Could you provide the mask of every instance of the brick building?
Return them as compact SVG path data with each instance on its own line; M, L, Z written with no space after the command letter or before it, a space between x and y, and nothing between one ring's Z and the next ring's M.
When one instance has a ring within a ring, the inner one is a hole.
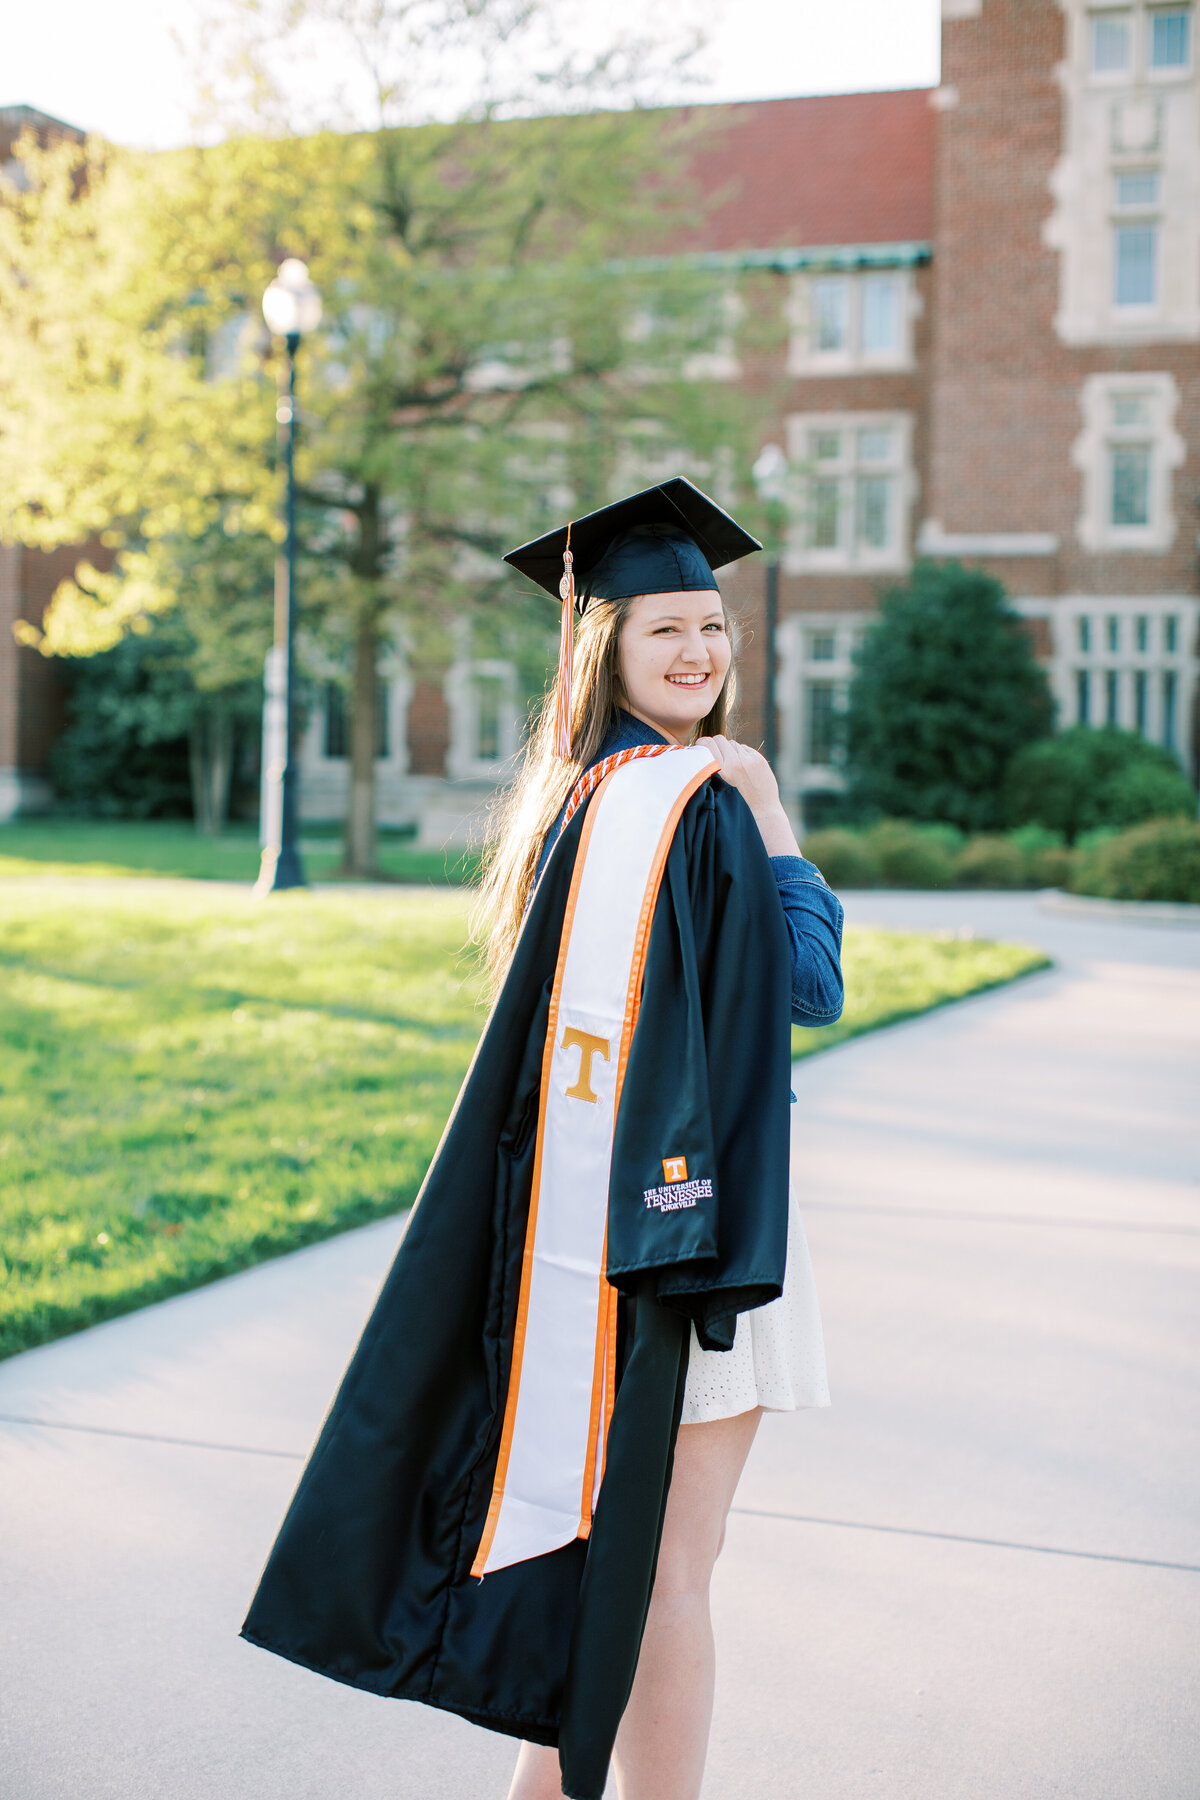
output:
M695 379L752 384L771 394L774 439L787 453L788 528L782 558L776 673L781 784L810 823L840 786L832 724L851 673L850 656L887 583L903 576L916 556L954 557L996 573L1027 620L1059 701L1059 724L1114 722L1168 745L1196 779L1198 750L1200 425L1200 105L1192 5L1162 0L943 0L943 83L937 90L793 99L703 109L716 126L695 159L698 184L719 199L681 253L700 254L729 296L721 332ZM427 841L439 841L503 772L520 739L516 674L503 663L474 660L466 638L443 682L411 679L400 646L390 667L378 786L383 820L420 823ZM2 621L35 607L46 570L20 553L0 550L0 799L34 797L53 702ZM334 686L303 744L305 816L338 816L347 790L344 722ZM727 593L747 627L739 730L752 741L762 735L765 659L762 570L750 567L729 579ZM738 278L762 270L786 330L770 355L738 341Z

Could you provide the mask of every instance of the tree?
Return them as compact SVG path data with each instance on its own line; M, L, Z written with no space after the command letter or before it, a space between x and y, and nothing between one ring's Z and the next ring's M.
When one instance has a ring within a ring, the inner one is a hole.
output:
M1154 818L1196 815L1196 795L1174 756L1164 748L1147 742L1137 734L1109 726L1098 728L1077 725L1049 740L1025 746L1014 755L1005 777L1006 818L1013 826L1034 823L1062 833L1070 844L1082 833L1100 827L1126 828Z
M846 721L851 792L858 806L890 815L950 823L966 830L990 830L1003 822L1002 788L1006 765L1017 749L1051 731L1053 706L1046 676L1035 659L1028 639L1000 584L988 575L953 564L918 564L908 585L884 595L879 619L868 632L858 654Z
M139 768L145 780L148 805L160 786L139 753L129 774L119 772L121 746L142 748L186 736L192 813L199 832L217 834L226 822L237 744L257 740L262 710L261 673L272 626L270 593L272 546L263 536L227 535L215 528L194 539L185 535L154 540L146 550L126 552L118 573L103 573L84 562L60 592L42 644L72 659L73 721L56 765L56 785L67 800L99 810L106 779L124 811L138 811ZM77 665L90 654L99 665L91 674ZM110 706L103 691L106 678L114 683Z
M374 756L379 654L398 625L416 673L445 668L456 622L478 611L499 612L513 635L549 640L556 610L497 574L497 553L573 508L583 512L608 497L615 479L657 472L655 457L708 473L720 451L743 462L749 424L734 397L687 381L688 359L712 337L713 277L688 264L628 256L668 226L682 200L675 144L664 118L635 110L507 119L498 104L466 105L453 123L396 126L398 44L500 46L507 69L526 9L491 0L336 0L319 8L291 5L290 17L363 38L383 127L370 132L236 137L209 149L138 158L101 145L21 150L26 186L8 188L0 209L0 304L7 328L0 367L0 534L49 545L100 533L118 561L106 584L85 568L52 609L41 644L52 651L99 643L184 597L154 544L225 537L277 538L272 391L257 300L283 254L305 256L326 298L325 326L305 357L298 470L305 513L307 624L342 642L354 675L346 868L360 874L374 869ZM251 43L241 43L255 91L274 92ZM556 81L585 96L594 73L557 67Z

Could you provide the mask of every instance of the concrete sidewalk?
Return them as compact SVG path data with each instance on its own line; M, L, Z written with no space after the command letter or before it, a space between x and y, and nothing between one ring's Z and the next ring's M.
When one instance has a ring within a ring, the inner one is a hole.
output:
M835 1405L828 1413L767 1418L741 1488L715 1586L721 1670L706 1800L1191 1800L1200 1794L1196 1648L1200 1641L1200 1406L1196 1382L1200 1256L1200 934L1046 914L1023 895L851 895L850 919L909 928L964 928L1041 944L1060 960L1055 971L831 1052L799 1068L794 1147L824 1311ZM254 1578L400 1231L392 1220L0 1365L0 1794L20 1800L502 1800L513 1755L509 1743L422 1708L360 1696L247 1648L235 1636Z

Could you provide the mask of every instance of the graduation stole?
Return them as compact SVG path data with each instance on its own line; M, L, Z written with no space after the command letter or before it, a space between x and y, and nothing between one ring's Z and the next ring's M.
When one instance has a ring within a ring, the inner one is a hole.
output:
M676 748L625 762L603 777L584 821L566 907L543 1052L537 1136L516 1323L499 1454L491 1499L472 1573L478 1577L588 1537L603 1474L606 1438L615 1394L618 1294L606 1279L607 1212L614 1130L628 1054L640 1003L647 945L668 851L687 800L720 766L706 748Z

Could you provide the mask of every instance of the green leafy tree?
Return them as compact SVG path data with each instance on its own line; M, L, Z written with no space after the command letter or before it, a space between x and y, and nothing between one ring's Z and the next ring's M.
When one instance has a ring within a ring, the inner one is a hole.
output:
M352 714L346 869L369 874L375 866L374 779L379 656L399 628L416 678L439 676L450 661L456 628L480 611L501 615L512 640L549 642L556 610L497 574L496 553L561 516L603 502L615 482L683 465L711 478L721 459L744 466L751 422L735 395L689 381L690 357L712 347L714 277L683 262L640 257L685 206L679 147L662 116L633 109L509 119L515 96L464 103L452 124L403 124L418 52L486 61L489 44L510 75L534 9L488 0L400 3L289 5L285 21L360 42L380 127L372 131L236 136L211 148L146 158L98 144L21 149L26 184L5 189L0 222L0 534L50 546L98 534L116 561L108 578L85 566L55 601L40 641L48 652L97 649L143 618L192 601L197 585L177 578L184 540L279 539L271 352L258 317L258 299L283 255L304 256L326 299L322 332L305 348L297 468L305 514L307 624L341 645L351 672ZM637 88L626 58L581 69L556 61L548 38L543 69L554 93L583 101ZM278 88L260 50L280 39L265 27L260 37L233 34L249 92L273 125Z
M918 564L909 583L884 594L879 621L870 628L858 654L845 722L852 799L862 810L926 821L942 821L970 831L991 830L1003 822L1003 773L1018 748L1049 733L1054 713L1048 683L1001 585L986 574L951 565Z
M1095 728L1075 726L1047 741L1026 745L1012 758L1005 781L1005 802L1009 822L1014 825L1037 824L1062 833L1071 844L1082 833L1104 826L1122 829L1150 819L1172 816L1194 817L1197 796L1172 753L1146 741L1137 734L1110 726Z

